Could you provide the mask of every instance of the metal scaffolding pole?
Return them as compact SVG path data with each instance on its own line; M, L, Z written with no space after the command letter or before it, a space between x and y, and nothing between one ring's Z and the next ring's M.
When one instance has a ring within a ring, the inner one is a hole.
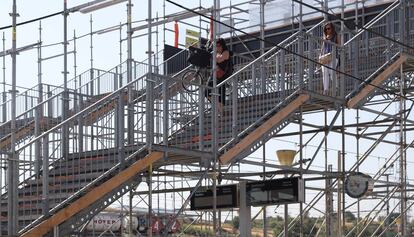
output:
M341 237L343 236L342 219L342 184L341 175L339 175L337 179L337 223L337 235L335 236ZM337 158L338 164L337 169L339 174L343 170L342 166L343 166L342 162L341 151L338 150Z
M68 68L68 55L67 48L68 44L67 25L67 18L69 14L68 10L67 9L67 0L64 0L64 4L63 5L64 9L63 16L63 38L64 36L63 43L63 78L64 84L63 82L63 87L64 93L63 91L62 106L62 119L65 120L68 118L69 102L69 98L67 81L68 71L67 66ZM61 142L62 157L63 157L67 158L69 154L69 129L67 124L64 124L62 128L62 144Z
M128 0L127 9L127 48L128 52L127 67L127 81L128 83L133 80L132 69L132 33L133 35L132 26L132 8L133 4L132 4L131 0ZM134 144L134 107L132 103L133 100L132 95L133 95L131 87L128 87L128 99L127 122L127 135L128 133L127 140L127 144ZM148 72L151 72L151 55L149 52L148 57L148 64L149 62L148 68L149 68ZM151 33L149 30L148 40L150 43L151 39ZM151 29L150 26L151 21L149 20L149 29ZM150 14L148 20L151 19L151 15ZM151 51L151 47L147 50ZM149 14L151 10L149 7Z
M89 44L90 52L90 95L92 96L96 94L94 93L98 93L94 90L95 86L94 85L95 81L93 80L95 75L94 74L94 69L93 71L94 66L93 49L93 19L91 14L89 24L90 22L90 46ZM90 127L90 137L91 141L90 142L91 150L96 149L98 147L94 148L94 144L95 138L97 141L97 139L94 135L94 128L93 123ZM81 128L83 125L84 124L81 124Z
M267 180L266 179L266 144L267 143L263 142L263 154L262 152L263 158L263 181ZM267 237L267 217L266 206L263 206L263 236L266 237Z
M154 86L152 74L152 1L148 0L148 19L147 17L148 25L148 47L147 51L148 57L148 71L146 83L146 137L146 141L147 147L151 152L153 142L154 142L153 135L154 137L153 128L154 117L153 90L153 86ZM148 173L148 185L149 189L148 204L148 231L147 235L150 237L152 236L152 222L151 218L152 212L152 165L150 165ZM128 50L129 56L130 59L132 57L131 50ZM128 121L128 125L129 127L131 121ZM131 30L130 26L128 26L128 30ZM131 47L131 41L128 46ZM130 109L129 112L133 112ZM130 3L131 0L129 0L129 5ZM133 32L128 32L131 34Z
M262 39L260 42L260 55L263 55L265 51L265 14L265 8L266 0L260 0L260 38ZM262 58L260 69L260 89L261 93L265 93L266 83L265 72L265 68L264 58Z
M359 162L360 154L359 156L360 150L360 140L359 129L360 131L359 122L360 117L359 114L359 109L357 109L356 114L356 124L357 122L356 131L356 158L357 162ZM357 220L360 220L360 200L358 197L357 206ZM356 229L356 235L360 234L359 233L359 227L357 224ZM359 165L357 168L357 172L359 172Z
M7 100L6 85L6 56L5 41L6 41L5 37L5 33L3 32L2 42L3 44L3 64L2 68L3 76L2 85L3 83L2 98L2 104L3 102L2 111L2 121L3 123L6 122L7 118L6 114L7 112L7 108L5 104L6 100Z
M12 23L12 49L11 53L12 61L12 87L11 94L12 98L11 105L11 142L8 163L7 171L8 177L8 219L8 236L12 237L17 236L18 229L18 177L18 173L19 165L18 156L15 151L16 145L15 146L16 136L15 132L16 128L16 92L17 94L16 85L16 69L17 65L16 56L17 55L16 48L16 29L17 13L16 0L13 0Z
M216 191L217 183L217 176L218 154L218 132L217 128L218 120L218 109L217 107L218 103L217 92L218 94L217 85L217 80L216 73L213 73L213 95L212 112L213 110L212 117L212 126L211 128L213 132L213 157L214 155L213 162L213 175L212 179L213 183L212 185L213 191L213 229L214 235L217 235L218 230L217 227L217 189ZM220 1L218 0L214 0L213 13L213 19L215 19L213 29L212 28L213 34L213 62L212 71L215 72L216 70L216 41L218 34L218 29L219 25L216 21L220 21L219 15Z
M407 233L407 216L406 209L407 205L406 192L406 168L407 164L406 160L405 143L406 145L405 138L405 119L406 103L404 97L403 98L404 92L404 84L405 79L403 70L403 66L401 64L400 71L400 97L399 106L400 112L399 110L400 122L399 120L400 126L400 166L400 184L401 182L400 191L400 197L401 229L401 236L404 237L408 236Z
M39 38L38 42L39 44L37 48L38 56L38 93L37 104L40 104L42 101L42 87L43 89L42 82L42 32L42 28L41 21L39 21ZM36 177L40 177L40 173L41 153L41 142L40 140L35 143L35 173ZM35 137L36 137L40 135L40 122L42 115L42 110L41 112L42 107L38 107L35 112Z

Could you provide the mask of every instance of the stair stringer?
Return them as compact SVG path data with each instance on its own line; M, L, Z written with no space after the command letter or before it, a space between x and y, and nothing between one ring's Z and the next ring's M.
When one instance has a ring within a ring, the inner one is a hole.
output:
M99 184L90 190L80 194L80 197L65 206L61 207L52 215L43 220L33 228L22 230L21 237L26 237L43 236L54 229L52 228L59 225L69 220L96 203L101 201L108 197L113 199L109 196L113 195L114 191L119 188L124 184L129 182L141 172L142 172L153 163L163 158L165 153L159 152L152 152L143 158L136 161L131 165L121 171L117 174L111 177L103 183ZM116 165L120 167L120 164ZM94 208L98 210L100 208Z
M295 112L305 103L310 100L310 95L306 93L302 93L295 98L284 106L277 112L271 117L243 138L237 143L223 154L220 157L220 162L225 165L236 162L241 159L245 158L245 157L253 152L263 145L263 143L269 140L281 130L289 124Z
M365 85L361 90L348 100L347 105L348 108L356 108L360 106L372 98L374 93L376 89L376 87L383 85L386 81L390 79L393 74L399 69L401 65L405 63L409 58L409 56L405 54L401 54L400 56L395 62L388 66L388 67L372 80L365 82L364 81Z
M120 186L113 190L112 192L107 194L99 200L93 204L84 209L60 225L59 226L59 235L66 236L79 230L83 225L88 223L93 217L102 211L106 208L131 190L135 189L140 183L142 179L139 173L133 178L131 180L124 183Z

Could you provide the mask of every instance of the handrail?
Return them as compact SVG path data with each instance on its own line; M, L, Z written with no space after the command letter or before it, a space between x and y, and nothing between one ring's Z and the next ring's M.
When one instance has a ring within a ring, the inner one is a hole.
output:
M254 60L226 79L217 85L217 87L220 87L224 85L224 84L238 75L243 71L249 67L256 63L260 60L268 55L275 50L282 48L284 49L283 45L282 47L281 45L285 43L295 37L301 32L299 31L298 31L293 34L275 46L270 49L262 55ZM324 21L322 21L311 28L307 31L305 32L309 32L320 26ZM290 44L286 45L289 46Z
M277 104L270 110L266 113L264 114L253 123L251 124L242 131L241 132L237 134L237 138L238 138L242 136L258 124L260 123L260 121L267 117L270 114L277 108L281 106L287 101L288 101L300 93L301 89L296 89L296 90L283 100ZM219 152L223 151L225 149L231 144L233 143L236 138L233 138L231 139L219 149Z
M395 53L390 59L379 67L370 75L364 80L360 82L360 84L348 94L345 98L347 100L351 98L354 93L361 89L362 84L366 84L369 83L369 79L370 80L387 66L397 58L400 54L400 52Z
M36 85L31 88L28 88L24 91L16 95L17 96L22 96L29 91L38 91L36 92L40 91L36 89L40 85L46 85L54 87L51 91L43 92L43 94L45 94L53 92L59 88L63 88L63 85L51 85L43 83L41 83ZM92 69L89 69L76 76L79 77L79 76L87 73ZM11 102L11 99L8 100L0 104L0 107L9 102ZM77 78L75 77L71 79L67 82L69 83L75 80ZM72 88L71 90L73 90Z
M395 1L383 11L380 13L364 26L365 30L361 28L356 34L345 43L344 42L344 46L348 45L351 42L357 37L359 36L366 31L365 29L368 28L369 28L374 24L381 20L383 16L388 14L389 12L393 10L400 5L400 1L398 0ZM392 5L396 4L395 5L395 6Z
M39 108L41 106L55 98L56 96L60 95L65 91L61 91L61 92L52 96L53 97L48 98L40 103L29 109L18 115L16 118L19 118L32 111ZM114 72L110 72L121 65L127 61L124 61L123 63L114 67L107 71L103 70L102 70L104 73L100 75L99 74L99 78L103 76L111 73L114 74ZM98 77L96 77L92 79L92 80L78 88L75 90L80 90L87 86L89 83L94 81L98 80ZM91 70L98 70L100 69L95 69L91 68L93 69L89 69L78 76L88 73ZM9 120L0 125L0 127L5 124L10 123L11 120ZM68 89L71 93L76 94L74 89ZM55 89L51 91L54 91L59 88L63 88L60 86L55 86L54 85ZM145 64L138 62L141 66L141 64L145 65Z
M115 91L112 92L112 93L105 96L94 103L88 106L82 110L68 118L52 128L30 141L29 143L25 144L17 150L16 151L17 153L21 151L27 147L31 145L45 136L56 130L62 126L67 124L73 120L79 118L77 117L83 116L85 112L89 112L90 110L95 108L98 105L105 101L110 99L115 96L120 92L125 89L126 89L134 83L146 77L148 73L147 73L142 76L128 83Z

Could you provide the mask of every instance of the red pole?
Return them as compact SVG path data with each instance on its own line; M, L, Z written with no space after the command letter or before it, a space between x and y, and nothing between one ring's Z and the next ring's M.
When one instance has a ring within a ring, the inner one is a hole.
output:
M178 23L179 22L175 21L174 28L175 37L174 38L174 47L178 48L179 31Z

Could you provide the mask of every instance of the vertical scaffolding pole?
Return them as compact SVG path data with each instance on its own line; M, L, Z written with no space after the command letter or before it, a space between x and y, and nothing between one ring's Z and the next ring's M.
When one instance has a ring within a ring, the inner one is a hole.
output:
M342 185L341 190L342 191L340 195L342 195L342 199L341 197L342 203L342 211L341 215L342 221L341 225L343 231L345 227L345 216L344 214L346 210L346 204L345 200L346 196L345 193L345 189L343 186L345 175L346 167L345 158L346 152L345 141L345 109L346 108L342 107L342 126L341 130L342 136L342 149L341 156L342 160L341 162L342 170L339 170L339 172L341 172Z
M359 113L359 109L357 109L356 114L356 124L357 122L356 131L356 135L357 133L356 140L356 154L357 152L356 159L357 161L355 162L359 163L360 155L359 156L360 148L360 144L359 123L359 118L360 120ZM360 198L358 198L357 203L357 221L361 220L360 219ZM356 225L356 234L358 237L359 233L359 225ZM357 168L357 172L359 172L359 165Z
M7 100L6 87L6 72L5 59L6 55L5 42L5 34L3 31L3 36L2 40L3 44L3 67L2 65L3 78L2 85L3 83L2 100L3 105L2 108L2 121L3 123L6 122L7 118L6 114L7 112L7 108L5 104L6 100Z
M263 181L267 180L266 179L266 144L267 143L263 142L263 175ZM263 236L266 237L267 237L267 219L266 206L263 206Z
M216 191L217 183L217 175L218 151L217 153L218 147L218 133L217 128L218 120L217 116L218 112L217 104L218 106L218 100L217 96L218 94L216 73L214 73L216 70L216 44L218 24L217 21L219 21L219 14L220 0L214 0L213 13L214 24L213 29L213 64L212 68L213 74L213 97L212 112L213 110L212 117L212 126L211 128L213 132L213 175L212 179L213 183L212 185L213 191L213 231L215 236L217 233L217 189Z
M265 41L264 43L265 37L265 6L266 0L260 0L260 38L262 39L260 42L260 55L262 55L264 54L265 46ZM266 83L265 73L265 69L264 58L261 59L260 72L260 80L261 90L260 88L261 93L265 93Z
M5 85L6 75L5 68L6 70L5 63L5 34L3 31L2 43L3 41L3 64L2 68L3 76L2 85L3 83L2 99L2 103L3 105L1 109L2 109L2 118L1 118L3 123L6 122L6 114L7 108L5 103L7 98L6 95L6 90ZM4 165L3 156L0 156L3 159L0 159L0 186L3 187L3 171ZM0 196L2 196L2 190L0 187ZM0 223L0 229L2 228L1 221Z
M18 228L18 164L18 156L15 151L15 146L16 136L15 132L16 128L16 68L16 23L17 13L16 0L13 0L12 25L12 49L11 53L12 61L12 80L11 101L11 143L10 150L8 162L8 171L7 169L8 178L8 235L12 237L17 236Z
M326 228L326 235L327 237L331 237L333 236L331 231L332 229L331 215L332 211L332 207L331 202L332 201L331 194L332 196L331 189L331 179L327 178L325 182L325 208ZM327 115L327 111L325 108L324 113L324 119L325 123L324 130L325 130L324 145L325 166L325 172L328 172L329 167L328 166L328 159L327 138L328 134Z
M284 237L289 237L289 223L288 216L289 218L288 211L288 204L284 204ZM283 176L286 178L289 176L286 174Z
M340 93L340 98L344 98L345 96L345 76L342 74L344 73L340 73L338 78L336 79L339 79ZM341 72L344 72L345 70L345 52L342 46L338 49L340 53L340 65L339 65ZM340 41L340 45L343 46L345 42L345 36L344 38L345 32L345 25L344 21L341 21L341 28ZM345 4L344 0L341 0L341 19L345 19L345 12L344 14L345 8Z
M39 44L37 48L38 56L38 95L37 102L39 105L42 101L42 64L42 28L41 21L39 21L39 38L38 42ZM36 177L39 177L40 173L41 153L41 141L39 140L35 142L35 173ZM35 137L36 137L40 135L40 122L42 115L42 110L41 112L42 107L40 105L35 111Z
M63 48L63 57L64 61L63 70L64 68L63 75L63 79L64 81L63 86L64 91L62 101L62 119L65 120L68 118L68 107L69 97L67 85L67 78L68 72L67 68L68 64L68 55L67 48L68 44L67 33L67 19L68 15L67 6L67 0L64 0L64 9L63 16L64 14L63 29L64 38L63 43L64 47ZM62 155L64 158L68 157L69 151L69 137L68 139L69 133L68 126L66 123L62 128L62 140L61 138L62 144L61 142Z
M400 190L401 191L400 198L401 228L401 237L407 237L407 216L406 209L407 205L406 190L406 167L405 136L405 100L403 96L404 94L404 83L405 79L404 76L403 67L401 64L400 71L400 101L399 105L400 109L399 113L400 117L400 175L400 181L401 185Z
M131 82L133 77L132 72L132 33L133 35L132 26L132 4L131 0L129 0L127 6L127 46L128 50L127 69L127 83ZM133 99L132 96L132 88L128 86L128 99L127 122L127 126L128 130L127 143L132 145L134 141L134 108L132 104ZM148 54L149 72L151 72L151 65L150 67L151 61L151 54ZM151 41L151 32L149 32L148 40ZM148 19L150 25L151 14ZM148 96L152 96L150 95L147 93ZM148 86L148 80L147 83Z
M73 64L74 76L73 74L74 82L74 89L75 93L78 92L78 93L74 95L74 103L75 112L77 113L81 110L80 103L81 86L80 84L78 89L77 76L77 59L76 30L74 30L73 33ZM71 152L81 152L80 149L83 143L83 134L79 133L80 128L79 127L81 123L78 123L78 134L73 141L73 151Z
M400 99L399 104L400 112L399 110L400 122L400 169L400 183L401 185L400 190L401 192L400 197L401 229L401 236L404 237L408 236L407 225L407 216L406 209L407 205L406 190L406 163L405 142L405 127L404 129L405 121L405 106L404 91L405 77L404 79L403 64L400 67ZM406 7L407 1L401 0L401 5L399 15L399 23L400 41L406 44L406 21L407 23L406 14ZM400 52L402 52L405 50L401 45Z
M301 4L299 4L299 22L298 49L299 55L304 55L304 41L303 36L304 38L303 31L303 16L302 18L303 12L303 5ZM301 88L305 87L304 86L304 69L303 64L304 66L303 58L299 57L298 58L298 69L299 83Z
M337 235L338 237L342 237L343 236L342 227L342 182L341 178L342 172L341 174L342 168L342 162L341 151L338 151L338 156L337 161L338 159L338 165L337 170L338 168L338 175L339 173L337 180L337 224Z
M146 93L147 97L146 106L146 127L147 145L149 149L151 149L153 142L153 125L154 119L153 121L154 116L153 105L153 88L154 82L153 84L152 67L152 31L151 33L152 27L152 14L151 10L152 4L150 0L148 0L148 48L147 52L148 56L148 71L146 83Z
M146 136L146 141L148 149L151 150L153 142L153 123L154 119L153 108L153 88L154 82L153 84L152 69L152 1L148 0L148 52L147 50L148 58L148 73L146 85ZM152 222L151 218L152 212L152 165L150 165L149 170L148 185L149 189L148 204L148 226L149 224L148 232L148 236L152 237ZM131 29L131 24L128 25L129 31L129 38L132 34ZM129 50L129 58L132 58L131 50ZM131 46L131 42L128 42L129 46ZM128 21L131 22L130 18ZM129 124L131 121L128 121Z
M83 120L81 115L78 120L78 151L79 153L83 152L84 142L84 135ZM76 80L75 78L75 86L77 84L78 86L78 93L77 97L78 101L78 105L79 111L83 108L83 103L82 88L81 90L82 86L81 77L79 77L79 80L78 85ZM74 65L75 63L74 70L74 75L77 79L77 59L76 54L77 56L76 47L76 35L74 30L74 54Z
M93 56L93 19L91 14L90 19L90 47L89 45L90 51L90 96L93 96L95 92L94 89L94 73L93 66L94 68L93 61L94 61ZM91 143L90 141L91 150L97 149L97 146L95 149L94 146L95 137L94 134L94 128L93 124L91 124L90 129L90 135Z
M300 176L302 179L303 165L303 147L304 149L303 142L303 114L302 107L300 107L300 118L299 116L300 122L300 126L299 130L300 134L299 140L300 152L299 151L300 158L299 163L300 167ZM304 236L303 229L304 216L303 211L303 203L301 202L299 203L300 215L300 237L302 237Z
M73 52L74 56L73 58L74 62L73 60L74 66L73 64L74 71L74 76L73 74L74 79L75 89L76 92L77 82L77 54L76 39L77 41L76 34L76 30L74 30L73 33Z

